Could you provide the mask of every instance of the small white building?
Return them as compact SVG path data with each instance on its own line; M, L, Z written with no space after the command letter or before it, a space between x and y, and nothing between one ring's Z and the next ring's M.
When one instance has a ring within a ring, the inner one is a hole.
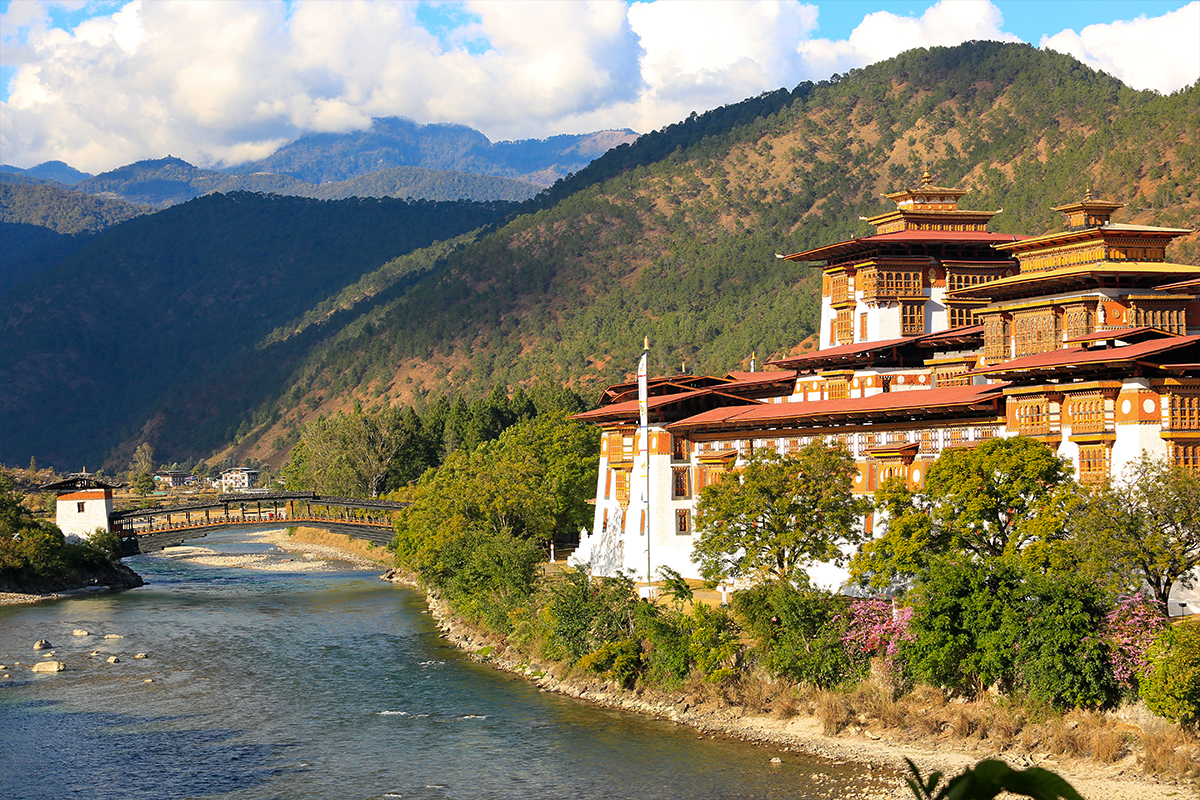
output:
M56 512L56 524L69 539L86 539L98 530L110 531L110 516L113 511L113 490L126 485L107 482L88 473L74 473L64 480L40 486L43 491L55 491L57 495Z
M243 467L236 467L222 472L220 478L215 482L221 492L232 492L250 489L257 485L260 475L260 470Z

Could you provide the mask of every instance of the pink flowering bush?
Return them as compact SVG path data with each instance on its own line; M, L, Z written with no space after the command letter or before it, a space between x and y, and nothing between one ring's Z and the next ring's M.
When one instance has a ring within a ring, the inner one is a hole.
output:
M1145 653L1158 634L1167 624L1160 604L1139 593L1123 597L1106 617L1102 632L1110 650L1110 658L1114 676L1124 692L1136 695L1139 679L1147 674L1150 665Z
M895 683L901 672L897 657L903 643L913 641L910 625L913 610L908 607L895 607L887 600L859 600L851 603L848 609L847 630L841 639L851 659L857 661L881 656L884 671Z

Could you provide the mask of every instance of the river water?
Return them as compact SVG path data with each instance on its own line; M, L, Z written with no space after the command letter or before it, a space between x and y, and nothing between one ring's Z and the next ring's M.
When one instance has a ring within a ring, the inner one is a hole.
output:
M344 563L322 572L286 572L214 567L162 556L140 556L126 560L148 584L128 592L0 608L0 685L0 799L13 800L54 797L166 800L172 798L339 798L497 798L691 798L834 798L860 792L862 769L731 741L702 738L691 728L541 692L532 684L473 662L440 639L420 595ZM225 554L274 552L272 546L232 532L203 539L203 547ZM68 668L57 674L32 674L28 668L41 657L31 646L44 637Z

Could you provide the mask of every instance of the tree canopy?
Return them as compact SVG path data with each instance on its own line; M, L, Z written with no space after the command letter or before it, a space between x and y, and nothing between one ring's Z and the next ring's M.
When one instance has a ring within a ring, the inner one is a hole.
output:
M851 575L859 582L881 588L911 577L927 562L929 555L962 553L981 558L1018 554L1045 564L1055 562L1063 546L1065 518L1071 506L1073 483L1069 464L1036 439L1019 437L992 439L972 448L946 450L928 469L923 490L909 491L903 484L885 483L877 494L878 504L887 511L886 531L880 538L866 544L851 562Z
M1117 480L1108 481L1085 499L1071 526L1083 568L1119 590L1138 589L1143 582L1150 587L1161 609L1165 609L1172 585L1178 582L1191 587L1195 568L1200 564L1200 477L1174 466L1166 459L1143 455Z
M857 544L864 536L859 519L869 508L869 501L854 496L851 491L856 468L852 457L845 446L814 441L794 454L782 456L771 449L758 449L743 469L706 488L702 492L696 526L701 536L694 547L694 558L699 562L702 574L707 580L739 579L796 581L806 576L805 566L812 561L841 561L843 544Z

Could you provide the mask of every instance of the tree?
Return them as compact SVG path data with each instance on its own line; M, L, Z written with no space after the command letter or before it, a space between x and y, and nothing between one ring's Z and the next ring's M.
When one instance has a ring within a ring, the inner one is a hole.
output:
M1189 588L1193 583L1193 572L1200 563L1200 477L1174 466L1165 458L1157 459L1145 454L1130 466L1119 481L1108 481L1086 499L1072 526L1081 560L1088 571L1106 580L1116 589L1137 590L1143 582L1150 588L1162 611L1166 614L1170 589L1177 582Z
M155 471L154 456L154 448L147 442L143 442L136 450L131 465L131 471L136 474L144 473L151 474Z
M973 448L947 450L928 468L924 489L912 493L901 483L885 483L877 494L877 503L888 512L885 535L863 547L851 562L851 575L859 582L880 588L912 576L928 562L929 555L962 553L984 558L1020 554L1024 560L1046 567L1058 563L1063 556L1066 520L1075 494L1069 464L1036 439L1020 437L992 439Z
M806 578L805 565L812 561L841 561L843 544L857 544L864 535L858 519L870 510L870 502L851 494L856 465L845 445L828 446L817 440L796 453L783 456L767 448L758 449L743 470L703 489L697 522L700 537L693 550L704 577L710 581L749 578L757 582L772 580L798 581Z
M135 479L133 488L135 493L140 496L144 497L151 493L155 488L154 480L148 472L143 471L138 473Z

